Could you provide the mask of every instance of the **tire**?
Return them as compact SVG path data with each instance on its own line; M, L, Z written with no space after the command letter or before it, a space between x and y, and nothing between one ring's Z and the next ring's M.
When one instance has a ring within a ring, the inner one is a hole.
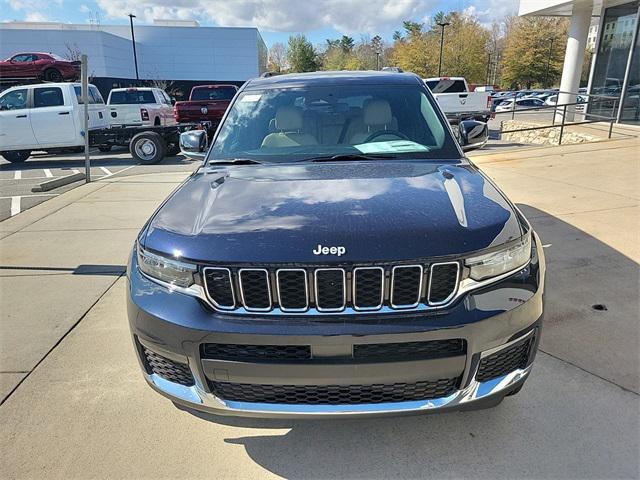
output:
M167 148L166 144L162 136L155 132L141 132L133 137L129 144L129 149L133 158L146 165L159 163L163 159L166 154Z
M59 82L63 81L63 79L62 75L58 70L54 68L49 68L51 69L47 69L44 73L44 78L46 81L53 82Z
M101 152L106 153L111 151L112 147L111 145L105 145L103 146L99 146L98 149Z
M27 160L31 154L31 150L17 150L19 151L14 151L2 152L1 156L11 163L21 163Z

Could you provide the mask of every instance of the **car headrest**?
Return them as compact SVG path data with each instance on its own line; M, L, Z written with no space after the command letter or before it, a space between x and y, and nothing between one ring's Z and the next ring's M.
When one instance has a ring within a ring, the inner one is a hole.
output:
M386 100L377 99L373 99L366 102L364 106L363 117L364 124L368 126L375 125L389 125L392 121L392 114L390 106Z
M275 125L277 130L284 131L296 131L301 129L303 125L303 117L302 112L299 108L291 106L286 106L278 109L275 118Z

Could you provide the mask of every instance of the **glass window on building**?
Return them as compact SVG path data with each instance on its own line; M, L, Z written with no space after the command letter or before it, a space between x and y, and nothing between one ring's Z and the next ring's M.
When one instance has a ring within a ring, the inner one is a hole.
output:
M621 121L628 123L632 122L635 123L640 122L640 47L640 35L637 35L636 42L633 48L631 63L629 74L628 87L624 97Z
M605 9L603 22L605 34L601 38L596 60L591 88L591 93L595 95L602 95L610 98L604 98L592 97L590 100L589 113L607 116L616 115L621 96L625 73L629 57L640 1L636 0L628 3L611 7ZM638 83L638 73L633 71L631 76L635 78L629 85L634 85ZM634 58L637 58L637 48L635 48ZM631 95L628 100L632 102Z

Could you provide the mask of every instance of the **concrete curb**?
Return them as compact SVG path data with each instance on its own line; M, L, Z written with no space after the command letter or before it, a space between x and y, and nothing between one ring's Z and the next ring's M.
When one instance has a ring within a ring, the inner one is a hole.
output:
M85 173L77 173L66 176L57 178L40 183L38 186L32 188L32 192L44 192L85 179Z

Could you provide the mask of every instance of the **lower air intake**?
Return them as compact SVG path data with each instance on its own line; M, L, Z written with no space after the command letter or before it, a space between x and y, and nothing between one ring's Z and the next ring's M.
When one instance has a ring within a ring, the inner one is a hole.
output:
M211 382L212 392L218 397L226 400L256 403L318 405L346 405L369 404L423 400L445 397L453 393L458 383L458 377L433 381L425 381L413 383L380 384L362 385L281 385L247 384L220 382Z
M176 362L160 355L144 347L143 350L145 356L145 360L149 371L169 381L186 386L194 386L194 379L188 365Z

